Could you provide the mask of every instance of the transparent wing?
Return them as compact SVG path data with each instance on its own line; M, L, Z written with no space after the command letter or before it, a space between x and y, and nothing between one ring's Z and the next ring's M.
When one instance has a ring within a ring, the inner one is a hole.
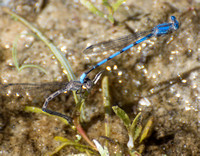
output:
M83 50L83 53L87 54L98 53L99 53L111 50L119 50L127 46L139 38L145 35L150 32L152 31L143 31L145 32L140 32L132 34L127 35L113 40L111 40L100 42L96 44L90 46Z
M60 89L65 87L68 83L69 82L52 82L48 83L12 83L4 84L0 83L0 94L7 95L18 95L22 96L27 94L39 94L43 92L53 92Z

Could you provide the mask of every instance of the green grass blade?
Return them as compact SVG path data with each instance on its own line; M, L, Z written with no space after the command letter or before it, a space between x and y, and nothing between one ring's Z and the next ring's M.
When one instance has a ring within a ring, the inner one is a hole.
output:
M17 58L17 42L19 38L21 35L18 35L15 39L13 44L12 51L12 55L14 62L14 64L18 71L19 71L19 66Z
M110 123L111 107L110 98L109 87L109 83L108 76L104 76L106 77L103 77L102 82L102 93L103 101L105 112L105 136L109 137L110 135ZM106 144L107 146L107 142L106 140Z
M47 74L47 71L43 68L38 65L28 64L24 64L26 65L21 65L23 66L19 67L19 71L21 71L26 68L36 68L40 70L46 74Z

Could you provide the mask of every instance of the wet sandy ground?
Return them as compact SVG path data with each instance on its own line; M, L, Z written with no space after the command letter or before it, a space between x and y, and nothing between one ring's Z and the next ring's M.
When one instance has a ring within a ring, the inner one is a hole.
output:
M175 15L180 23L180 28L175 32L164 37L154 38L139 45L95 70L88 76L92 78L99 71L109 67L112 69L103 73L109 77L109 79L112 105L117 105L126 111L132 120L139 111L149 116L154 116L154 125L151 136L144 142L145 148L143 155L200 155L200 149L200 78L200 2L196 1L177 1L173 0L167 1L151 1L145 0L139 1L133 0L129 0L119 8L114 17L118 22L115 27L107 20L91 13L78 1L64 0L50 0L46 2L40 1L25 1L1 1L1 6L7 6L33 24L51 41L62 51L71 64L73 70L77 78L90 67L110 54L85 57L82 51L87 45L110 39L116 38L135 31L149 30L157 24L169 21L170 16ZM56 118L47 116L43 114L30 113L24 111L24 106L35 106L41 108L45 98L50 92L43 93L34 90L30 92L30 96L24 96L23 93L18 96L12 95L7 96L3 90L0 96L0 155L43 155L54 150L60 143L52 139L56 136L61 136L72 140L76 140L76 132ZM28 35L32 32L20 22L14 20L0 8L0 76L1 83L28 83L62 81L66 81L66 75L62 72L62 68L42 41L34 36ZM92 90L87 99L86 112L87 110L87 119L82 125L90 139L98 139L105 134L104 126L105 122L102 96L101 81ZM110 122L111 128L110 137L117 140L121 145L126 146L128 139L127 132L121 120L113 113L110 117ZM71 114L75 108L74 100L72 94L67 95L62 95L56 98L50 104L50 108L66 114ZM35 68L28 68L18 72L14 65L12 57L12 45L17 36L22 33L27 35L20 37L17 43L18 58L19 64L38 64L47 71L47 75ZM67 146L60 151L57 155L64 155L80 152L71 146ZM127 149L110 144L109 149L112 156L116 152L125 154ZM95 6L102 10L106 11L100 0L95 2ZM86 144L83 140L81 143Z

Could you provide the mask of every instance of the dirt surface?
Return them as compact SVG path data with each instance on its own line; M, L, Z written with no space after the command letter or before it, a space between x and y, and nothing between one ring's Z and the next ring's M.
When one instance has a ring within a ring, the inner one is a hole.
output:
M184 0L178 1L174 0L164 1L128 0L115 12L114 17L117 22L114 27L108 20L91 13L78 0L18 0L20 1L11 0L9 1L0 1L0 80L2 84L9 83L42 83L58 81L67 81L62 68L46 45L32 34L31 30L18 21L14 20L11 16L2 11L2 7L7 7L33 24L53 43L60 49L69 61L77 78L85 71L110 54L95 54L95 56L86 56L81 52L89 45L115 38L138 31L149 30L159 23L168 22L171 15L175 16L180 23L180 28L175 32L164 37L154 38L134 47L95 70L88 77L93 78L100 70L109 69L103 74L108 76L111 95L111 104L120 106L133 120L138 112L142 112L146 117L154 116L154 125L151 136L144 143L145 147L142 154L147 156L162 155L200 155L200 45L200 1ZM44 155L55 150L60 144L54 137L61 136L75 141L77 133L58 119L42 114L38 114L24 111L25 106L33 106L41 108L46 97L50 95L51 91L31 90L28 96L23 91L14 95L5 90L1 90L0 99L0 155L22 156L27 155ZM102 95L101 82L93 87L87 99L85 110L87 114L85 121L82 125L90 139L100 140L102 144L106 141L99 136L105 136L105 128L104 111ZM128 134L122 122L113 112L110 116L110 138L119 142L118 146L110 143L108 147L111 156L117 153L127 155ZM75 110L75 104L72 93L56 97L49 105L51 109L69 115ZM36 68L26 68L19 73L14 65L12 54L13 43L19 34L22 34L17 41L17 56L19 64L34 64L39 65L45 69L47 74ZM72 146L65 146L57 155L77 154L81 152ZM93 2L95 6L104 12L108 12L99 0ZM87 144L84 140L80 140L82 144Z

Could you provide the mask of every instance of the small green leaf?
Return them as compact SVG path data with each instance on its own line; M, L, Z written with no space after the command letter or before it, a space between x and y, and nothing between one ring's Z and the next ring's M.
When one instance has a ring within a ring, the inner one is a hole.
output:
M142 125L140 124L138 124L134 132L133 137L133 142L135 142L140 135L142 130Z
M144 128L142 134L141 133L140 143L150 135L150 132L153 126L153 117L149 117L151 118L147 121L147 123Z
M141 113L142 112L138 113L136 117L134 119L131 125L130 130L131 133L134 133L136 127L139 119L141 117Z
M115 113L123 122L128 131L129 131L130 123L131 123L129 118L127 114L120 108L117 106L113 106L112 108Z
M69 142L69 139L59 136L56 136L55 138L54 136L54 140L62 142Z
M140 125L139 121L141 116L141 112L139 113L138 113L136 117L134 119L129 129L128 133L129 137L129 141L128 141L127 145L130 151L131 150L134 148L135 148L135 141L139 136L141 132L142 129L139 128L138 125L139 127L138 122Z

